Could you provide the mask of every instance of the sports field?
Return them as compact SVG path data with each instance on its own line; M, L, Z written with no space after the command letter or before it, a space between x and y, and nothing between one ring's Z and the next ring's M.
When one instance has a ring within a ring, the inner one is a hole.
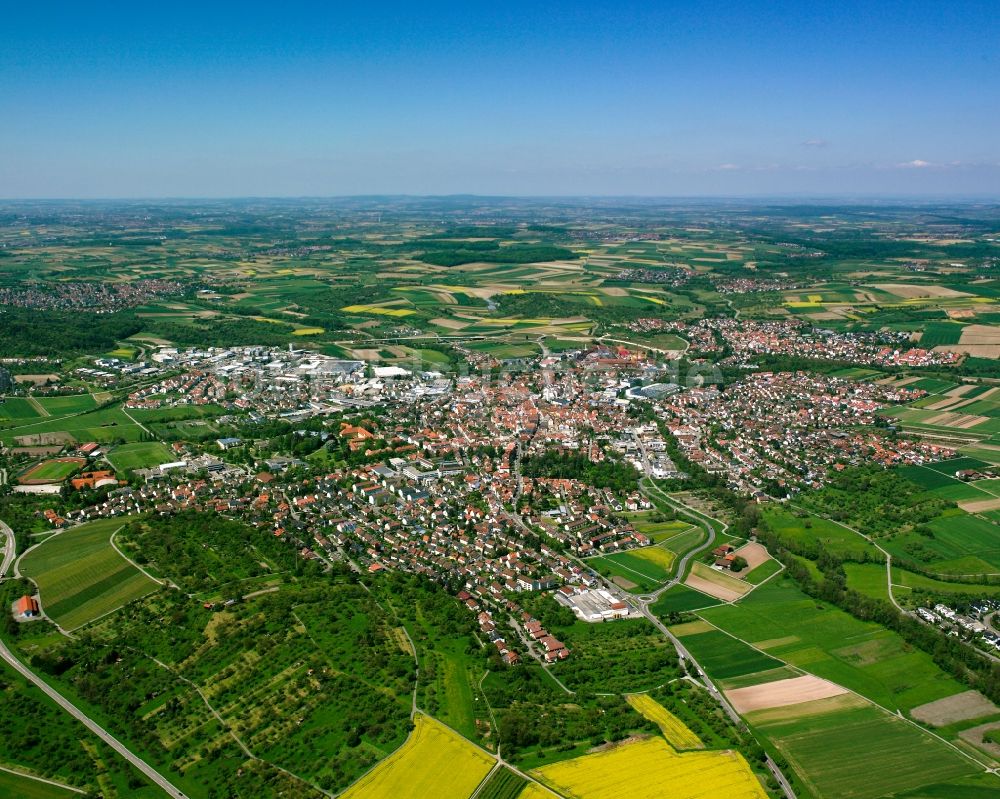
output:
M423 799L432 795L437 799L467 799L484 779L494 765L493 759L445 726L425 715L419 714L414 718L415 728L405 744L342 794L343 799Z
M741 755L727 751L708 751L677 753L660 737L630 743L536 769L534 773L558 792L571 799L659 799L665 795L675 799L699 799L703 797L724 797L728 799L764 799L767 794Z
M87 461L82 458L58 458L41 462L28 470L19 477L19 482L26 485L31 484L58 483L62 481L79 470Z
M162 444L158 442L138 442L117 446L107 455L107 459L118 472L125 473L134 469L151 467L174 460L172 453Z
M20 562L20 571L39 585L42 608L46 615L66 629L74 629L156 589L157 584L145 576L118 554L110 544L110 537L123 523L118 519L108 519L88 523L53 536L24 555Z

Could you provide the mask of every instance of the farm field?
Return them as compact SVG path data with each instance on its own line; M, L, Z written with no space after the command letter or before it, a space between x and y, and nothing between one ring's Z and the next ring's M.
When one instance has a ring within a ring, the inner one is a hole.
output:
M91 394L80 394L55 397L39 397L34 400L51 416L59 416L69 414L81 413L95 409L98 405Z
M0 440L11 444L19 437L43 437L47 435L62 433L79 442L87 441L110 442L120 439L128 441L138 441L142 430L118 408L104 408L74 415L45 417L39 421L26 421L0 431Z
M691 652L711 678L723 680L773 669L782 666L782 662L767 654L756 650L742 641L718 629L694 627L689 634L682 628L670 628Z
M80 794L68 788L63 788L24 776L17 775L0 768L0 796L10 797L18 799L70 799L81 796Z
M674 520L662 522L655 522L647 520L652 513L647 511L642 513L630 514L630 520L636 530L650 538L656 545L676 538L693 529L700 529L688 522L681 520Z
M895 634L877 624L861 622L836 607L805 597L788 578L778 578L763 585L738 604L711 608L700 612L701 616L722 629L742 638L768 654L854 691L891 710L907 711L921 704L960 692L964 687L938 668L929 655L908 646ZM712 665L705 663L707 670L712 674ZM732 675L722 673L720 679Z
M564 796L574 799L658 799L663 796L663 786L669 785L671 799L694 799L707 796L717 796L729 799L765 799L767 794L741 755L732 752L708 751L678 753L659 737L613 746L609 749L536 769L534 774Z
M770 559L744 574L741 578L751 585L758 585L779 572L782 567L777 561Z
M613 576L625 590L644 592L654 590L671 577L671 571L675 558L674 553L662 546L655 545L625 552L591 558L587 562L603 574Z
M903 720L849 696L820 699L770 710L753 711L747 714L747 721L776 746L795 769L800 778L817 797L835 799L848 796L863 799L891 796L959 797L964 795L959 787L967 779L978 780L982 769L958 754L952 748ZM993 777L981 781L983 791L1000 789L1000 779Z
M501 767L493 772L479 791L478 795L479 799L517 799L522 796L524 790L530 783L527 779L505 767Z
M986 519L957 510L949 510L926 524L933 533L933 539L913 532L896 536L884 544L885 548L902 559L914 558L929 570L943 575L956 574L983 574L1000 572L1000 525Z
M33 403L24 397L6 397L0 404L0 421L7 422L15 422L23 420L34 419L40 418L42 415Z
M491 770L495 760L432 718L419 714L414 719L414 730L405 744L342 794L343 799L422 799L431 795L445 799L467 799Z
M689 587L710 595L724 601L733 601L743 596L750 590L751 586L735 577L699 562L695 562L684 582Z
M110 519L91 522L55 535L25 554L20 561L21 572L35 581L39 587L42 607L46 615L66 629L74 629L158 588L157 584L145 576L118 554L110 544L110 536L123 525L121 520Z
M138 442L136 443L120 445L113 449L105 456L118 473L125 474L134 469L141 468L147 468L173 461L174 457L168 448L159 442Z
M646 718L659 726L664 737L673 749L679 750L704 748L704 744L684 723L649 695L645 694L631 694L626 697L629 704L638 712Z
M681 613L718 605L720 600L702 593L682 584L677 584L665 591L651 607L653 613L662 618L672 613Z

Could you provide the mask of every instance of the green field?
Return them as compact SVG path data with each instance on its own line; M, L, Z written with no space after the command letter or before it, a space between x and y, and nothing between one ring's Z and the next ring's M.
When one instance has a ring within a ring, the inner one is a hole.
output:
M773 656L852 690L891 710L907 711L921 704L961 692L963 686L938 668L929 655L906 644L899 636L876 624L859 621L835 607L807 597L787 578L777 578L759 587L739 603L711 608L699 614L713 624L749 642Z
M636 584L635 588L627 589L635 591L645 591L654 590L670 578L672 565L675 557L672 551L661 546L655 546L591 558L587 562L590 566L606 576L617 576Z
M894 555L902 559L914 560L931 571L947 575L970 575L1000 572L1000 525L979 516L969 514L957 509L949 509L925 525L932 532L930 537L914 532L907 532L888 539L883 546Z
M682 642L712 679L722 680L769 670L780 667L782 663L774 658L719 630L714 630L681 637Z
M987 585L971 583L955 582L933 578L894 566L892 572L894 595L900 601L904 600L913 592L925 593L930 596L965 595L986 596L993 597L1000 596L1000 585ZM849 587L867 595L888 600L885 566L877 564L857 564L845 563L844 567L847 574Z
M97 404L91 394L80 394L55 397L43 397L37 398L37 402L52 416L58 416L83 412L93 410Z
M168 448L159 442L139 442L135 443L120 445L107 454L107 459L119 474L124 474L134 469L141 468L147 468L173 461L174 457Z
M648 511L630 515L630 520L635 530L649 537L653 543L661 543L675 538L695 527L690 522L682 520L674 520L659 522L650 521L649 517L655 512Z
M709 596L682 584L677 584L666 590L650 608L653 613L662 619L672 613L680 613L713 606L720 604L720 600Z
M0 404L0 421L11 421L16 422L21 420L36 419L42 416L33 404L27 399L20 397L6 397Z
M39 585L42 606L46 615L66 629L74 629L156 589L157 585L119 555L110 544L110 536L124 523L116 518L88 523L53 536L24 555L20 562L21 572Z
M839 707L836 701L820 700L776 711L759 711L748 714L748 721L776 745L811 791L818 797L868 799L891 796L924 796L918 790L933 785L941 797L961 797L948 782L982 771L950 747L907 722L870 705ZM994 777L993 790L1000 790L1000 781Z
M847 576L847 584L850 589L874 598L889 601L886 566L880 564L862 563L844 563L844 570ZM900 569L893 569L893 574L895 578Z
M507 768L500 768L491 775L478 793L478 799L517 799L527 784L528 780Z
M746 582L753 585L757 585L763 582L781 570L781 565L773 559L769 559L752 570L742 577Z
M6 771L0 770L0 796L16 799L67 799L80 796L80 794L67 788L63 788L33 779L16 775Z
M70 416L47 417L39 421L22 422L12 427L0 431L0 440L12 443L15 437L50 433L67 433L78 441L111 442L120 439L127 441L138 441L142 430L118 408L105 408Z
M762 512L762 516L767 525L783 538L806 543L817 542L829 551L836 554L867 552L877 556L875 548L861 536L832 521L804 512L792 512L788 509L776 507L767 507Z
M204 405L183 405L175 407L170 407L151 409L131 409L127 412L138 422L144 423L167 422L204 418L208 418L226 413L225 409L218 405L212 404Z

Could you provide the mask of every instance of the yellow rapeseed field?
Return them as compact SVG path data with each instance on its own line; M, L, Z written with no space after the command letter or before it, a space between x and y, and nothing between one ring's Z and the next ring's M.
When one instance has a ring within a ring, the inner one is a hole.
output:
M632 707L643 716L658 725L667 741L676 749L689 749L704 748L701 740L679 719L654 699L646 694L632 694L627 696L627 700Z
M545 788L540 786L536 783L528 782L516 799L558 799L557 795Z
M414 310L382 306L366 305L352 305L341 308L341 310L348 313L366 313L398 317L410 315L416 313Z
M671 551L659 546L651 546L630 551L630 554L650 562L664 569L669 570L672 566L675 559L675 554Z
M727 751L709 751L677 753L662 738L651 738L536 769L535 774L569 799L660 799L666 795L674 799L767 799L767 794L741 755Z
M416 728L405 744L342 794L342 799L423 799L428 796L437 799L468 799L496 762L457 734L433 719L419 714L415 719Z

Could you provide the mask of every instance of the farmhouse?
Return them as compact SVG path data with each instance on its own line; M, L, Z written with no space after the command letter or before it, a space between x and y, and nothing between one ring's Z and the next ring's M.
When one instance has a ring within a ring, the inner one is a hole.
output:
M16 614L23 618L33 618L40 615L40 611L38 603L34 598L28 595L24 595L16 602Z

